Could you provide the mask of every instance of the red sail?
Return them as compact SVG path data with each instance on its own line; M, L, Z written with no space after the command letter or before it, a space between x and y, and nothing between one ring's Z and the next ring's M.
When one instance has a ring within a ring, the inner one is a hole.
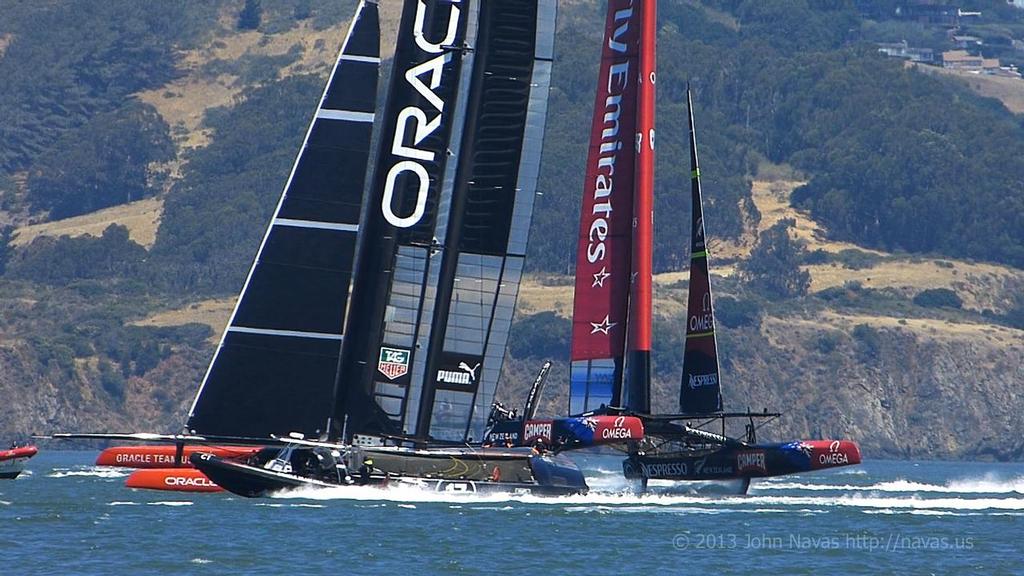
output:
M573 359L570 414L619 399L622 359L625 348L632 251L635 156L634 145L636 122L639 65L640 11L635 0L609 0L605 36L589 148L578 242L571 359ZM594 394L590 387L595 380L601 382L601 393ZM590 361L602 361L596 375Z

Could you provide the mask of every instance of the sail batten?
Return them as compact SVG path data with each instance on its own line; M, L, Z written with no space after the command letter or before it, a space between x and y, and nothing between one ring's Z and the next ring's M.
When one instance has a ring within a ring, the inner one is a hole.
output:
M317 113L317 118L324 119L357 122L365 122L372 123L376 116L371 112L365 112L346 110L320 109Z
M230 332L267 335L272 336L282 336L300 338L309 338L341 341L343 338L343 334L333 334L309 332L265 329L242 326L231 326L226 329Z
M276 226L283 226L301 228L310 228L343 232L348 232L357 233L359 228L357 224L352 224L336 223L327 221L294 219L290 218L275 218L272 223Z

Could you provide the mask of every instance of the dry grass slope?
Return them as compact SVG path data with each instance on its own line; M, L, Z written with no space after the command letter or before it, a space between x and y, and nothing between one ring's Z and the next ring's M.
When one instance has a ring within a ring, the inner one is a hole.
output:
M918 70L928 73L950 76L960 78L973 90L983 96L997 99L1002 102L1007 109L1016 114L1024 114L1024 79L975 74L967 71L947 69L932 66L916 65Z
M163 201L158 198L150 198L76 217L21 227L16 231L12 244L19 246L27 245L40 236L78 236L85 235L100 236L105 229L112 224L120 224L128 227L130 239L147 248L153 245L163 208Z
M142 320L133 323L133 325L155 327L178 326L193 323L207 324L213 330L212 342L216 344L228 321L235 306L236 298L225 298L200 301L179 309L160 312Z

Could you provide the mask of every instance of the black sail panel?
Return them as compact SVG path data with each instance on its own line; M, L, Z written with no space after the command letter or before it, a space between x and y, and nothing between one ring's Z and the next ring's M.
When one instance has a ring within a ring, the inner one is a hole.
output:
M507 0L481 3L469 100L440 273L434 329L430 344L418 434L433 439L461 441L481 440L500 374L522 273L529 225L535 196L550 79L555 13L555 1Z
M691 160L692 198L691 255L689 290L686 323L686 335L680 398L680 409L684 414L707 414L722 411L720 376L715 330L715 324L709 274L707 246L703 216L702 199L692 108L692 99L687 91L688 102Z
M375 2L361 2L294 167L227 327L190 412L187 428L197 434L267 438L295 431L310 435L321 435L330 416L352 272L374 112L379 60L379 19Z

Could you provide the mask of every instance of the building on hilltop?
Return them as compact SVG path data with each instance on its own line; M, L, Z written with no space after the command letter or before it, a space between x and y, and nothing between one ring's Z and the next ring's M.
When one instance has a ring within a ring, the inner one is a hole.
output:
M1020 78L1021 76L1015 66L1002 66L998 58L985 58L980 55L973 55L963 50L951 50L942 53L942 67L949 69L960 70L974 73L1008 77Z
M921 48L911 47L905 40L897 43L877 43L878 51L891 57L896 57L915 62L931 64L935 62L934 50L927 48Z

